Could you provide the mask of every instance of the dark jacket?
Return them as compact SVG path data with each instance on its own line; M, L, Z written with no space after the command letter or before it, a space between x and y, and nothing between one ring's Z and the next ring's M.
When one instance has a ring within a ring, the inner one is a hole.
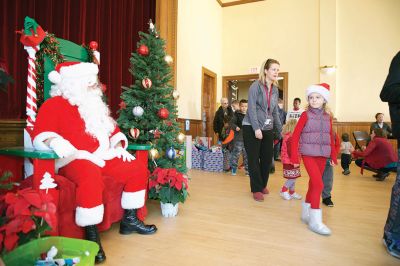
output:
M374 129L381 129L385 132L388 137L391 136L392 132L392 130L390 126L386 123L383 122L382 128L380 128L378 122L373 122L375 123L371 123L370 128L370 135Z
M234 130L235 134L234 139L236 141L243 141L242 124L243 119L245 116L246 115L240 112L241 111L236 111L233 116L231 122L231 129ZM238 131L236 131L236 127L238 127L241 129Z
M229 116L227 119L228 123L233 115L233 111L231 107L229 105L227 108L225 112L224 111L222 107L220 106L218 110L216 111L213 122L213 129L216 134L218 134L219 138L220 141L224 140L223 139L221 135L221 132L224 125L224 118L225 116Z
M400 52L398 52L392 61L390 66L388 75L385 82L380 95L381 101L388 102L389 106L390 115L392 124L392 132L393 136L400 140Z

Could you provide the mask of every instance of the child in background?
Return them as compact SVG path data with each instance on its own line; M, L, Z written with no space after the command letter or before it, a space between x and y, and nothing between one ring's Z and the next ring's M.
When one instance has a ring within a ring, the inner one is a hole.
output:
M287 179L285 183L280 192L281 197L285 200L297 199L301 199L302 196L295 192L295 182L297 178L301 176L300 170L299 166L295 167L290 159L291 155L292 135L297 123L297 119L290 119L283 127L282 134L283 138L282 142L281 155L281 159L283 167L283 177Z
M291 160L295 167L299 166L300 159L298 154L298 150L302 156L303 162L310 178L305 202L302 202L302 221L306 223L311 231L324 235L330 235L331 231L322 221L322 212L320 205L321 194L324 186L322 178L327 158L332 158L330 163L332 166L337 163L337 154L334 142L334 134L332 128L332 117L326 105L329 99L329 85L325 83L314 85L307 88L306 93L308 104L307 110L301 114L300 118L293 133L291 149Z
M333 185L333 167L331 164L331 158L326 159L326 163L322 178L324 184L324 188L322 192L322 203L327 206L329 207L333 207L335 205L332 201L331 193ZM339 152L340 148L340 141L337 134L335 133L334 132L335 138L335 144L336 152Z
M231 163L230 161L231 169L231 174L235 176L237 171L238 165L238 161L240 154L243 154L243 158L245 169L246 176L248 174L248 170L247 155L244 146L243 135L242 130L242 122L245 115L247 111L248 105L247 100L241 99L239 104L240 110L235 112L232 118L231 123L231 127L235 132L233 148L231 155Z
M240 110L240 104L238 100L233 100L231 104L231 105L233 112L241 111Z
M340 145L341 159L341 166L343 170L341 174L348 175L350 174L349 165L350 165L352 160L351 155L354 150L354 148L352 144L350 143L349 138L349 134L345 133L343 133L341 137L342 138L341 147Z

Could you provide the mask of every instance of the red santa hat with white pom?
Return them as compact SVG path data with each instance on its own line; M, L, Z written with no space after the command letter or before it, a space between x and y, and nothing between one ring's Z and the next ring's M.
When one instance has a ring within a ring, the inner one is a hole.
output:
M326 83L320 83L322 84L317 84L309 86L306 91L306 97L308 100L308 96L313 93L318 93L322 95L326 102L330 101L329 100L330 92L330 86Z
M77 62L65 62L57 65L54 71L51 71L48 76L49 80L54 84L58 84L64 79L73 79L78 78L76 79L93 76L97 76L98 72L98 67L95 63Z

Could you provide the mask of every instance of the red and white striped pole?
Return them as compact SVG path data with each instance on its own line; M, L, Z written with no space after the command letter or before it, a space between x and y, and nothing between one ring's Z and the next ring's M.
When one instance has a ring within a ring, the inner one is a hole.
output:
M28 46L24 46L24 48L28 53L28 63L27 86L27 90L26 107L27 121L26 119L27 125L27 131L32 132L35 121L37 112L37 105L36 82L36 69L35 67L36 53L38 50L39 46L34 47Z
M27 122L26 128L24 130L24 149L34 149L31 136L34 126L36 120L37 108L36 80L36 66L35 68L36 52L41 48L38 46L34 47L30 46L24 46L24 48L28 54L28 62L27 85L26 112L27 116L26 122ZM24 161L25 177L27 177L33 174L33 166L29 159L26 158Z

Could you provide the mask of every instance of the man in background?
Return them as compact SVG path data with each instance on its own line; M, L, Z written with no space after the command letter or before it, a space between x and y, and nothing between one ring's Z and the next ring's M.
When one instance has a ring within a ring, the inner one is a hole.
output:
M229 106L228 99L224 97L220 100L221 105L216 112L214 117L213 124L213 128L214 132L218 135L218 141L220 142L224 141L221 133L224 126L224 118L229 121L233 115L233 111L231 107Z

